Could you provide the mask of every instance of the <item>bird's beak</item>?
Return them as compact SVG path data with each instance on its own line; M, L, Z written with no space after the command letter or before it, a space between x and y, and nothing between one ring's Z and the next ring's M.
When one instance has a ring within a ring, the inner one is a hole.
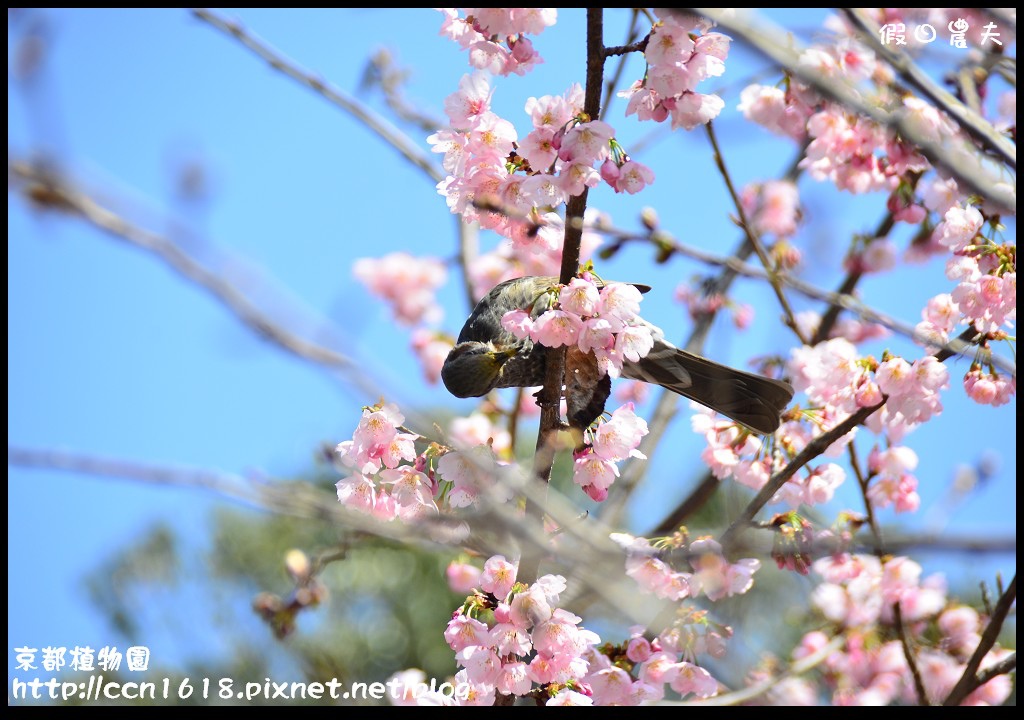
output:
M517 354L517 350L512 347L511 347L495 351L495 356L498 360L500 365L502 365Z

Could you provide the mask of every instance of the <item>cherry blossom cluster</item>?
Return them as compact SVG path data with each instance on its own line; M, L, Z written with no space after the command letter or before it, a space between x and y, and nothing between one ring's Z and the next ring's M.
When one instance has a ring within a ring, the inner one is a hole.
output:
M872 555L842 553L814 561L812 570L823 578L823 582L816 587L811 596L812 604L829 620L847 628L868 627L880 622L890 624L894 622L893 605L899 602L903 622L912 623L929 618L939 613L946 604L946 588L944 578L937 574L921 579L922 569L920 565L906 557L893 557L884 562Z
M999 249L1006 251L1004 255L997 250L976 257L964 256L951 259L947 266L947 277L959 283L950 294L950 299L956 304L961 315L981 333L994 335L1008 327L1012 327L1016 318L1016 293L1015 246ZM1012 258L1012 265L1002 263L1001 255Z
M339 443L336 449L338 460L351 474L336 483L338 499L342 504L383 520L412 520L428 512L438 512L434 499L436 482L423 472L424 467L415 449L416 434L399 431L405 418L394 404L379 404L364 409L352 439Z
M548 574L532 584L517 582L517 566L498 554L487 560L482 570L462 561L452 562L447 573L453 591L472 593L450 621L444 635L461 669L453 680L469 687L468 698L458 704L493 705L498 695L529 696L551 705L636 705L663 699L669 689L683 696L710 697L718 692L718 682L703 668L696 664L696 655L707 654L720 659L725 653L725 642L733 630L708 620L706 611L693 609L679 614L679 619L653 640L645 636L643 626L631 627L629 639L618 645L600 643L600 637L580 625L581 619L558 606L559 596L567 588L564 577Z
M907 254L909 259L922 259L938 254L953 253L946 261L946 277L958 285L949 293L941 293L928 300L916 329L924 346L937 347L949 341L959 326L968 325L991 340L1002 340L1010 336L1016 319L1016 248L1014 243L999 243L982 233L987 221L994 234L1000 230L996 216L988 217L983 205L978 206L962 193L954 179L937 178L920 186L921 204L940 219L925 242L913 245ZM964 377L964 386L968 395L978 403L1000 405L1008 402L1016 393L1015 378L974 363Z
M895 635L894 605L899 604L903 629L912 639L917 670L930 703L940 703L956 685L980 640L981 618L973 608L947 602L944 580L936 575L922 579L922 567L903 556L882 560L873 556L841 554L813 562L813 569L825 579L812 593L812 603L828 620L844 627L845 645L829 654L822 666L823 685L832 691L832 705L886 705L895 702L918 703L917 691L901 641ZM964 705L1002 704L1013 690L1009 676L999 675L970 694ZM774 701L787 704L814 704L817 700L815 689L808 678L779 689ZM796 661L823 649L829 639L821 630L807 633L792 654ZM1010 653L996 647L986 655L981 668L992 665ZM933 643L935 633L943 639L940 644Z
M845 647L830 653L820 668L821 685L806 676L788 678L774 684L767 697L771 705L814 706L826 702L835 706L884 706L896 703L915 705L920 703L915 685L901 642L895 639L881 641L874 634L848 630L845 637ZM916 652L915 662L929 703L940 704L953 688L964 672L966 659L950 652L948 648L924 648ZM1012 682L1006 674L994 678L970 694L961 704L966 706L989 705L1003 705L1012 692ZM829 638L820 630L806 634L792 654L792 660L797 661L824 649ZM973 616L973 623L977 622L977 612L963 606L945 611L939 618L938 626L945 633L944 626ZM982 670L1010 654L1009 650L993 649L982 662ZM771 676L765 671L754 671L747 680L755 682ZM831 697L819 697L820 686L831 692Z
M695 412L691 421L692 430L704 436L706 443L701 458L713 475L720 480L731 478L755 490L760 490L774 473L784 468L786 456L793 457L816 436L814 429L801 422L790 420L784 422L775 436L786 453L769 453L763 439L750 433L732 421L717 418L712 411L696 404L691 404ZM846 474L842 467L832 461L809 466L807 473L793 475L773 497L771 503L785 502L791 509L803 505L814 505L826 503L832 499L836 490L845 480Z
M670 119L672 128L692 129L717 117L724 106L724 101L717 95L697 92L696 87L703 80L724 74L730 38L717 32L709 32L711 25L706 19L669 11L659 11L659 22L652 28L644 52L648 70L643 78L618 95L628 99L626 115L636 114L639 119L660 122Z
M531 584L516 582L517 566L499 554L487 560L479 577L479 588L453 616L444 633L446 641L455 653L457 663L461 668L454 681L470 686L469 698L459 704L493 705L498 694L520 696L531 694L552 705L591 705L594 701L589 688L582 682L589 670L588 649L601 641L598 636L580 625L581 618L558 606L559 596L566 588L565 577L547 574Z
M453 419L449 431L450 448L431 443L421 454L414 447L420 436L403 430L404 417L395 404L379 403L364 409L352 439L339 443L336 448L338 466L348 474L336 483L338 499L342 504L382 520L414 521L428 514L438 513L441 506L454 509L476 505L482 492L487 492L494 501L505 502L511 497L508 480L518 467L502 459L511 457L511 438L507 430L497 427L487 415L479 412ZM588 431L589 441L575 455L574 479L592 499L599 501L606 499L608 488L618 475L617 463L629 457L645 458L636 448L647 431L646 422L634 413L632 403L628 403Z
M520 142L514 126L489 109L493 91L485 74L464 75L457 92L446 98L445 109L451 125L427 138L434 152L444 153L442 165L449 174L438 186L438 192L446 197L450 211L510 239L512 244L543 253L561 245L561 218L553 211L570 198L598 184L602 178L618 192L635 193L655 179L647 167L630 159L614 137L614 128L602 121L590 119L583 111L583 91L576 84L563 95L528 99L525 107L534 127Z
M973 363L970 370L966 373L963 380L964 388L968 396L977 403L996 406L1007 404L1016 393L1016 382L1015 375L999 374L993 369L984 370L980 364Z
M360 258L354 262L353 274L375 295L390 303L396 320L410 326L423 322L436 323L442 318L442 311L435 298L435 290L444 285L447 279L447 271L442 261L432 257L417 258L403 252L393 252L381 258Z
M714 476L721 480L729 478L758 491L788 460L801 452L812 440L861 408L877 406L885 397L888 401L868 418L865 425L876 434L887 436L890 444L886 450L873 449L868 461L869 499L876 508L894 507L897 512L915 511L919 507L918 482L912 473L918 461L912 450L899 444L908 432L942 411L939 391L949 386L946 366L930 355L910 363L901 357L885 355L882 362L860 356L851 342L840 337L811 346L794 349L786 371L797 391L806 393L810 409L804 413L814 423L788 418L774 436L776 452L768 453L764 441L731 421L719 419L710 410L696 406L691 427L707 441L701 457ZM790 508L827 503L845 480L846 472L839 464L825 460L790 478L775 494L770 502L787 504ZM836 456L854 437L855 429L828 447L824 457Z
M802 216L798 189L795 183L790 181L771 180L766 182L747 184L740 193L740 201L750 227L759 236L770 235L780 238L790 237L796 232Z
M824 429L830 428L859 409L876 405L887 395L888 399L884 406L868 418L866 427L879 434L886 433L893 442L900 442L907 432L941 412L942 407L938 391L948 387L948 369L932 355L920 358L911 363L900 357L886 354L881 363L870 357L860 357L853 344L842 338L836 338L811 347L795 348L786 369L797 391L806 393L812 407L816 407Z
M590 441L574 453L574 464L573 479L593 501L601 502L607 498L608 490L619 475L617 463L630 457L646 459L645 455L636 449L644 435L648 433L647 425L643 418L636 415L631 402L616 409L608 420L600 422L595 429L589 431Z
M691 611L654 639L647 639L643 626L633 626L629 640L619 645L605 644L599 647L591 647L587 655L589 670L583 681L589 687L595 705L633 706L663 700L669 688L683 697L709 698L718 693L719 683L707 670L696 663L696 653L707 653L715 657L723 657L725 638L731 635L731 629L710 622L703 611Z
M932 183L924 200L929 209L941 214L942 220L935 228L931 237L932 247L953 253L946 263L946 277L958 285L949 293L942 293L931 298L922 311L922 320L915 328L931 347L947 343L958 326L969 325L989 339L1006 339L1016 322L1016 246L1010 243L998 244L982 235L982 229L986 219L981 210L960 197L954 181ZM1017 390L1015 376L997 373L994 368L984 369L980 363L973 363L964 377L963 384L966 392L975 402L997 406L1008 403Z
M594 353L602 373L618 378L625 361L637 362L651 351L658 330L641 319L638 313L642 295L635 286L625 283L609 283L599 289L588 273L583 273L583 277L573 278L569 284L559 289L557 298L548 309L535 318L526 311L519 309L508 312L502 317L502 326L520 340L528 338L534 342L549 347L574 346L584 353Z
M404 417L395 405L381 403L364 409L352 439L339 443L336 449L339 465L349 474L336 483L338 499L343 505L386 521L394 520L411 521L439 511L439 503L450 508L466 507L476 503L481 492L494 492L496 499L507 500L509 496L502 479L516 468L498 460L490 441L458 450L443 448L433 443L423 453L417 454L415 443L420 436L401 430ZM456 427L460 437L473 437L475 432L463 423Z
M869 454L868 461L869 479L871 483L867 495L873 507L880 509L892 505L897 512L914 512L920 507L920 497L917 492L918 482L916 477L909 473L917 467L918 457L910 447L895 445L881 451L876 445Z
M738 109L746 118L777 134L790 137L799 142L809 141L801 165L816 180L833 182L837 188L857 194L882 190L892 192L910 172L922 172L930 167L926 159L894 132L867 118L854 115L838 104L826 101L807 85L794 78L787 78L784 87L753 84L743 89ZM829 82L845 82L855 86L873 80L884 92L892 78L887 66L877 62L874 53L846 34L827 45L815 45L806 49L800 59L801 65ZM948 143L958 134L957 127L946 115L913 96L884 97L878 99L893 111L900 111L925 139ZM920 220L920 211L906 207L898 218L913 222Z
M458 43L461 48L468 51L470 65L480 70L503 76L511 74L523 75L543 60L535 50L527 34L537 35L557 22L557 10L553 8L437 8L444 16L440 34ZM459 10L464 12L466 16L460 16Z
M644 592L653 594L660 598L677 601L702 594L712 601L745 593L753 586L753 575L760 567L760 560L746 557L735 563L727 562L722 553L721 544L709 537L700 537L688 543L684 532L663 540L655 546L648 539L623 533L612 533L611 538L627 551L626 574L633 578ZM686 555L692 572L679 572L660 557L669 551L679 551Z

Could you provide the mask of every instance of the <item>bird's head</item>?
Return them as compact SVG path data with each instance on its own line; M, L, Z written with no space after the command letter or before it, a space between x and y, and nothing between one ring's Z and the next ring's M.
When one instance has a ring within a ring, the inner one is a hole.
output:
M444 385L454 396L462 398L484 396L497 385L502 366L517 353L517 349L513 347L498 349L490 342L469 341L457 344L449 353L442 368L441 375Z

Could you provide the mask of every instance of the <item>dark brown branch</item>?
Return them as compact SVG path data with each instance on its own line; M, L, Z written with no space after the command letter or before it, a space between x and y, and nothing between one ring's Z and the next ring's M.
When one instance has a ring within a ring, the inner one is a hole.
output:
M995 644L1004 622L1015 601L1016 593L1016 576L1014 575L1010 585L999 599L979 642L978 646L969 660L962 676L943 703L946 706L958 706L976 689L981 686L982 682L981 678L978 674L978 670L984 658ZM988 675L985 680L992 679Z
M902 617L902 613L900 603L896 601L893 605L894 618L904 655L914 683L915 692L920 705L927 706L931 705L913 651L910 644L910 639Z
M549 483L555 455L557 435L562 428L560 413L560 399L563 387L566 348L546 348L545 382L538 396L541 412L540 425L533 468L536 480L546 487ZM587 8L587 50L584 112L594 119L599 117L603 71L603 11L598 8ZM566 284L578 273L583 226L583 219L587 203L587 188L582 193L569 199L567 203L562 256L560 271L560 282ZM523 553L519 568L519 578L525 582L532 582L538 575L540 555ZM543 509L528 501L527 515L539 520Z
M834 427L816 438L806 445L803 450L780 471L770 478L754 498L733 522L721 537L721 545L728 553L728 549L748 526L754 517L798 470L826 450L836 441L861 424L872 414L884 405L885 400L873 406L862 408Z

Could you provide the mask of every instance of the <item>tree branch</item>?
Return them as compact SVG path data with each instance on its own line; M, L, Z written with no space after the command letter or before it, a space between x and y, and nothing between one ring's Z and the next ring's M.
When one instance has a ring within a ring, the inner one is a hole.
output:
M545 381L538 398L541 409L540 425L534 461L534 475L546 489L549 482L554 461L557 435L561 428L560 401L564 379L566 348L545 348L546 358ZM603 11L598 8L587 8L587 49L584 112L593 118L599 117L603 70ZM578 273L584 216L587 203L588 188L584 187L582 194L570 198L566 206L566 215L560 273L560 283L566 284ZM520 565L520 572L525 581L532 582L537 576L540 557L524 555ZM528 515L542 512L535 506L527 504Z
M274 69L312 90L336 106L353 115L435 182L441 181L444 177L433 158L411 142L407 136L388 121L339 89L287 59L271 46L248 32L237 22L226 19L207 9L193 9L193 15L236 40L266 62Z
M207 291L223 304L242 322L259 335L296 357L336 370L351 371L355 367L351 359L339 352L296 335L257 307L253 301L233 284L200 263L169 238L137 226L96 199L97 194L80 189L70 181L44 166L12 158L9 162L9 171L28 200L43 209L59 211L79 218L112 236L155 255L185 279ZM357 383L362 374L348 372ZM332 329L333 334L340 334L340 330Z
M1004 622L1015 601L1016 593L1016 576L1014 575L1010 585L999 599L975 651L969 660L962 676L956 685L944 701L943 706L958 706L976 689L982 685L982 679L978 674L978 670L984 658L995 644ZM985 682L993 676L985 676ZM1015 667L1015 659L1012 666Z

